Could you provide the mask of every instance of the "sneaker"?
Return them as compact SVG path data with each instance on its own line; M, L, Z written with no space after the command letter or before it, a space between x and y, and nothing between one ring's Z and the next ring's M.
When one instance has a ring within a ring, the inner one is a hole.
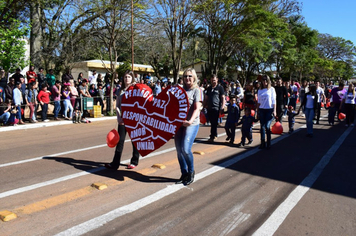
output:
M135 165L131 164L127 166L126 169L133 169L137 166Z
M230 145L233 145L234 143L233 139L232 141L231 139L229 142Z
M230 137L228 137L227 136L226 141L230 141Z
M209 141L207 142L213 143L215 141L213 140L215 139L211 138L207 140Z
M252 144L253 141L252 140L250 141L245 145L249 145Z
M282 116L284 119L287 118L285 115Z
M105 168L113 170L115 170L115 168L109 163L107 163L103 166L105 166Z
M301 117L305 117L305 114L302 114Z
M48 121L50 120L47 119L43 120L43 122L50 122Z
M54 119L54 120L59 121L61 120L57 117L55 118Z

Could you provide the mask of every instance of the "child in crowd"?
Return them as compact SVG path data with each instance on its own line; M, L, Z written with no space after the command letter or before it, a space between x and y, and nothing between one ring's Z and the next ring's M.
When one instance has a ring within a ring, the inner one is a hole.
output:
M100 103L101 109L101 113L103 117L105 115L103 115L104 113L103 111L104 107L104 101L103 103L104 99L105 91L102 84L100 83L98 83L98 102Z
M241 124L242 124L241 130L242 136L241 141L238 145L238 147L245 146L245 143L246 138L248 139L248 143L246 145L248 145L252 143L253 141L252 132L253 122L257 122L258 120L254 118L255 117L251 115L251 109L250 107L246 107L245 110L245 114L237 125L237 126Z
M236 103L236 96L233 94L231 94L230 97L230 103L228 106L228 112L227 119L225 125L225 129L227 136L226 141L230 141L230 144L234 144L235 134L236 125L239 120L240 116L240 112L239 108Z
M41 90L38 95L38 100L41 106L42 112L42 120L43 122L47 122L49 121L47 118L48 105L50 101L50 98L51 92L47 90L48 88L48 86L46 82L42 84L41 89Z
M328 109L328 119L329 125L333 125L335 123L331 122L334 120L335 112L333 110L334 106L335 108L335 104L334 102L330 102L330 106L325 108Z
M8 122L11 115L12 106L11 105L12 100L8 99L6 103L3 103L3 99L4 98L0 97L0 124L7 125Z
M291 134L293 132L294 132L295 116L300 114L298 113L300 112L295 112L293 106L288 106L288 110L287 113L288 117L289 131L288 133Z

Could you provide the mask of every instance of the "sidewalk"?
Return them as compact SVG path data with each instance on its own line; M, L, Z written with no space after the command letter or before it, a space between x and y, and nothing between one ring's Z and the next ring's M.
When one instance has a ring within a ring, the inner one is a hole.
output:
M48 127L62 125L74 125L71 120L61 120L59 121L51 120L48 122L43 122L39 121L38 123L26 123L22 125L10 126L4 126L0 127L0 132L13 131L18 130L22 130L35 128ZM115 120L116 118L116 116L104 116L106 117L96 118L86 118L92 122L98 121L111 120ZM83 124L81 125L86 125L84 124Z

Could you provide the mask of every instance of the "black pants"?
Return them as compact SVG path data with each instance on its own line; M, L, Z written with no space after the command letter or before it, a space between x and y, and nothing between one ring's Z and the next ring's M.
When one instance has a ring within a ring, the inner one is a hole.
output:
M282 119L284 111L284 105L277 104L276 109L276 111L277 115L276 113L278 120L278 121L282 123Z
M120 165L121 159L122 154L124 146L126 134L126 130L124 125L118 125L118 131L120 138L120 139L117 145L116 146L114 157L112 163L111 161L111 166L116 169L118 169ZM131 164L137 166L139 161L139 153L135 146L134 146L132 142L133 150L131 161Z
M241 129L242 136L241 139L241 143L244 144L245 144L245 143L246 137L250 143L251 142L253 141L252 133L252 129Z
M351 124L354 122L355 110L355 104L345 104L346 121L346 124L350 125Z
M229 137L232 143L233 141L234 143L235 137L235 133L236 127L234 122L226 122L225 125L225 130L228 138Z
M217 137L217 129L219 114L219 110L211 109L209 109L208 112L209 120L211 124L210 138L213 139L216 137Z
M42 115L42 121L46 120L47 118L48 104L44 103L43 106L41 103Z
M316 110L316 114L314 115L316 115L316 119L317 123L319 123L321 112L321 103L317 103L317 106L315 112Z

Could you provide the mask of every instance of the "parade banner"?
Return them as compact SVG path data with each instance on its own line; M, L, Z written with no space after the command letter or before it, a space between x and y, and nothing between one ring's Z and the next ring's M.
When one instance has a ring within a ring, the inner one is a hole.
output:
M178 130L187 116L189 106L188 97L184 89L179 86L169 86L154 98L150 87L144 84L136 84L128 88L122 98L121 107L122 117L127 131L133 143L141 155L141 156L145 156L162 146L169 141Z

